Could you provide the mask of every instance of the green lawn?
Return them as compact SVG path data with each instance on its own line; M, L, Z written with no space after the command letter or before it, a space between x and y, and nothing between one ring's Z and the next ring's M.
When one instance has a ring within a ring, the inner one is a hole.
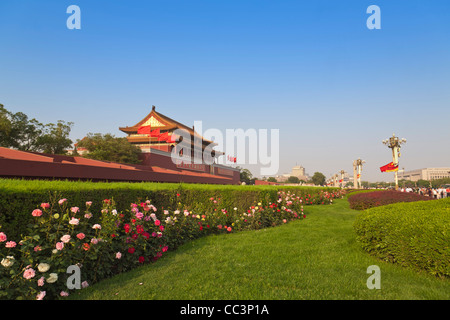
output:
M361 250L356 241L352 225L355 217L360 212L349 209L347 200L337 200L334 205L314 206L305 206L307 218L281 226L269 229L206 237L189 243L166 255L156 263L143 266L132 271L98 283L71 296L74 299L97 299L108 300L112 299L201 300L258 300L343 299L347 300L360 299L400 299L404 300L417 299L450 299L450 280L438 278L377 260ZM372 265L378 265L381 271L381 289L368 289L366 283L368 276L366 269Z

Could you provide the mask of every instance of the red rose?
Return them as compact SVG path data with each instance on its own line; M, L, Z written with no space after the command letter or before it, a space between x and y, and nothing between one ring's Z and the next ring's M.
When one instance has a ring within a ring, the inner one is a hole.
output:
M146 260L145 259L143 256L140 256L138 260L140 262L138 263L142 263Z
M128 250L128 253L133 254L135 252L135 248L134 247L130 247Z

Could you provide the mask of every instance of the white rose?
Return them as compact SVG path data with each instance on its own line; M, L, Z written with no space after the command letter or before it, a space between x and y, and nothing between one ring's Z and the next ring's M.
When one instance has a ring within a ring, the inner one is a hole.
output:
M13 256L7 256L7 257L2 259L1 264L3 266L6 268L10 267L14 264L15 260Z
M53 283L57 281L58 280L58 276L57 273L50 273L49 277L47 279L47 283Z
M48 271L50 269L50 265L46 263L40 263L37 268L38 268L39 272L43 273Z

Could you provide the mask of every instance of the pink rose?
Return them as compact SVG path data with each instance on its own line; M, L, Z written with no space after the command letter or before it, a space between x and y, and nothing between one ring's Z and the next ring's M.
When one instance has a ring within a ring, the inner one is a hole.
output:
M83 216L87 219L89 219L93 216L92 213L88 212L90 213L87 213Z
M35 275L35 270L31 268L28 268L24 271L23 276L26 279L30 279L34 277Z
M12 241L10 241L6 243L5 247L8 248L12 248L16 247L16 242Z
M70 211L73 213L75 213L79 212L79 208L77 207L71 207Z
M115 259L121 259L122 254L119 252L117 252L115 257L117 258Z
M46 292L47 291L42 291L36 296L36 300L43 300L44 296L45 298Z
M61 205L67 201L67 199L63 198L65 199L61 199L58 201L59 205Z
M155 220L155 225L158 226L160 225L160 220Z
M56 243L56 249L58 250L62 250L64 247L64 243L63 242L60 242Z
M77 219L73 217L72 217L70 221L69 220L69 224L74 225L78 225L79 223L79 219Z
M50 208L50 204L48 203L41 203L41 208L46 209Z
M76 236L77 238L81 240L85 238L85 234L83 233L78 233Z
M46 278L42 277L38 280L38 286L43 286L44 285L45 279Z
M68 243L70 241L71 237L70 235L65 235L61 237L60 240L64 243Z
M41 216L42 215L42 211L39 209L35 209L34 211L33 209L32 216L37 217Z
M0 233L0 242L3 242L7 240L7 237L5 233L1 232Z
M142 219L144 215L142 214L144 213L138 212L137 212L135 216L136 216L136 218L140 220L141 219Z

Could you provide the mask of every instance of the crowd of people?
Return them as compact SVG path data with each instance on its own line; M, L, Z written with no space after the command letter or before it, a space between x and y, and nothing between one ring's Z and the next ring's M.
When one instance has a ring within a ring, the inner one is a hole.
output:
M444 188L446 187L432 188L414 188L408 187L406 188L401 188L400 191L405 192L414 192L424 196L427 196L436 199L440 199L450 197L450 187Z

